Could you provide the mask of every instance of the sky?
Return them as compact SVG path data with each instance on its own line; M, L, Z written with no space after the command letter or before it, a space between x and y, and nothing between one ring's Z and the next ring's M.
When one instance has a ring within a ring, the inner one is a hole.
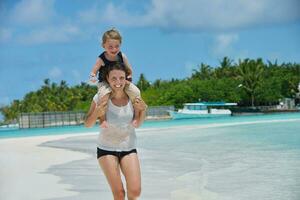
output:
M300 0L294 0L183 0L115 0L111 1L100 0L0 0L0 106L8 105L15 99L22 99L26 93L39 89L46 78L57 83L64 79L70 87L87 81L91 70L98 56L103 50L100 44L103 32L113 27L117 28L121 32L123 39L121 49L127 56L133 68L134 83L142 72L151 83L157 79L168 80L172 78L182 79L188 77L202 63L215 67L219 64L223 57L227 56L236 62L240 59L249 58L253 59L261 58L265 61L300 63Z

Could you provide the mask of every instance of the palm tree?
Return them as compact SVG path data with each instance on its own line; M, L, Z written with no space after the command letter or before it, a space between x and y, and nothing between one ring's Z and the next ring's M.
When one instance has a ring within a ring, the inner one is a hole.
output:
M137 85L141 91L145 91L146 89L150 87L150 83L149 82L145 77L143 73L141 75L140 73L139 81L138 79Z
M220 61L220 64L221 68L226 68L224 69L231 67L233 62L234 61L226 56L223 58L224 59Z
M45 86L48 86L49 88L50 84L50 79L48 78L43 80L45 81L44 82Z
M262 81L264 70L264 64L262 60L262 59L253 60L247 59L243 61L239 60L238 69L238 77L241 81L241 85L240 86L248 93L251 98L251 106L254 107L255 96L258 88L260 85Z
M230 77L234 76L233 61L233 60L227 57L224 57L223 60L220 61L220 67L216 68L215 71L215 76L218 78Z
M213 71L211 67L210 66L203 63L202 62L200 66L198 66L199 69L198 70L194 69L191 78L194 79L206 80L211 78Z
M158 79L154 81L152 85L154 88L159 88L160 87L162 82L161 79Z

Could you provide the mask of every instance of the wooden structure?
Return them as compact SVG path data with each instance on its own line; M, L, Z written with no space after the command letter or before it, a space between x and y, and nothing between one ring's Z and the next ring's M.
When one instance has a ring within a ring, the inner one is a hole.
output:
M151 107L149 106L147 110L146 116L146 120L154 120L165 119L169 119L170 117L168 110L169 111L173 111L175 110L174 106L151 106Z
M64 126L76 125L83 124L84 120L84 117L86 113L81 111L77 111L79 112L52 112L32 113L21 113L19 117L19 128L43 128L47 127Z
M72 111L68 112L52 112L30 113L21 113L19 117L19 128L39 128L54 127L61 126L80 125L84 123L84 119L86 112L80 111ZM152 106L154 107L149 107L147 110L146 119L163 119L169 117L168 110L174 110L174 106Z

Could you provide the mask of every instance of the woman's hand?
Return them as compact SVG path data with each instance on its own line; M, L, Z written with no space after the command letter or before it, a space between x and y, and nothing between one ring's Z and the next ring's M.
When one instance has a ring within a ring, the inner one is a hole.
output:
M85 126L87 127L91 127L95 124L96 120L100 117L104 117L107 109L107 104L109 96L110 95L107 95L108 97L105 96L98 100L97 102L93 101L92 101L88 114L86 115L85 122Z
M133 105L135 110L142 111L146 111L147 107L148 107L145 102L141 99L137 97L136 97L134 101L134 104Z
M106 95L104 96L98 100L97 104L95 108L95 112L96 112L98 117L103 117L106 113L107 108L107 104L109 97L109 95Z

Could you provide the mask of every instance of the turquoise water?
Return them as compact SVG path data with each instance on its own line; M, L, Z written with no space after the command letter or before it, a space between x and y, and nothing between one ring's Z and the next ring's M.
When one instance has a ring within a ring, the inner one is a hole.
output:
M273 120L279 120L300 119L300 113L287 113L283 114L269 114L263 115L241 116L232 116L213 118L191 119L174 120L152 121L146 121L140 129L157 128L164 128L180 126L199 125L221 124L228 123L244 123L261 121L261 122ZM34 136L49 135L72 134L99 131L98 124L91 128L86 128L82 126L66 126L62 127L42 128L27 129L9 128L0 128L0 139L3 138L23 137Z
M158 132L150 131L139 137L139 148L141 152L143 174L152 174L144 179L144 192L151 191L153 196L158 196L162 199L229 200L251 200L255 199L268 200L300 200L300 114L288 114L278 115L271 115L244 117L236 117L228 119L217 119L212 122L208 120L204 126L202 121L193 121L202 125L198 126L181 126L162 129Z

